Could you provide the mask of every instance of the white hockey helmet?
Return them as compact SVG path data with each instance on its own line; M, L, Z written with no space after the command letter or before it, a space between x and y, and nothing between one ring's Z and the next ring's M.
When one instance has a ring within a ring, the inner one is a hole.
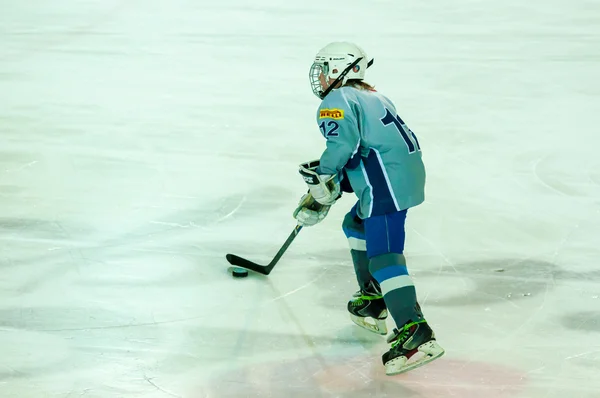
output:
M331 79L338 80L331 85L336 86L340 81L342 86L350 79L364 80L366 69L372 64L372 60L369 62L366 54L357 44L346 42L332 42L320 50L317 54L311 67L309 76L312 90L315 95L322 99L330 91L329 89L324 92L320 80L321 72L324 76L327 82Z

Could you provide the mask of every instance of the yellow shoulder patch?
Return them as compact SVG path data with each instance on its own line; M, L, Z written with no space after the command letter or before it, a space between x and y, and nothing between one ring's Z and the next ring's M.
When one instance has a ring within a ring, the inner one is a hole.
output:
M319 115L319 119L327 118L336 119L334 120L344 119L344 110L342 109L337 109L333 108L335 109L321 109Z

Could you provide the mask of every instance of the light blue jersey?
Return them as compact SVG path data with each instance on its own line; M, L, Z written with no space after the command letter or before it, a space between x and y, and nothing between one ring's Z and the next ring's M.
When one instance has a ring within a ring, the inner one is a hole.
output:
M419 144L416 137L397 114L395 107L389 99L375 91L365 90L349 87L343 87L330 92L322 102L317 113L317 121L323 135L327 140L326 148L320 159L319 174L336 174L340 176L346 174L349 182L359 200L357 212L361 219L403 210L420 204L424 201L425 171Z

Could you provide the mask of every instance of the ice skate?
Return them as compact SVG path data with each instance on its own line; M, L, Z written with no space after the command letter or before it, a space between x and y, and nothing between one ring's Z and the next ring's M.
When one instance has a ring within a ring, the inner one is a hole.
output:
M387 375L394 375L406 372L426 364L442 356L445 351L437 342L434 333L425 320L420 320L416 322L410 322L404 325L400 330L394 329L393 334L386 340L392 345L389 351L384 354L382 358L385 369Z
M381 292L371 283L369 291L360 290L355 294L353 299L348 302L348 309L351 319L355 324L372 332L383 335L387 334L386 319L388 315L387 309Z

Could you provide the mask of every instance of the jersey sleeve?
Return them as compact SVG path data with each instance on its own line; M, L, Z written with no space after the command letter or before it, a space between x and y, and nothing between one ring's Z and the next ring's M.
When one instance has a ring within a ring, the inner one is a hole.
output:
M360 140L360 136L358 120L358 105L348 99L342 88L329 94L322 102L317 113L317 122L322 134L327 139L326 148L320 159L320 163L317 173L332 175L339 174L342 170L358 151Z

